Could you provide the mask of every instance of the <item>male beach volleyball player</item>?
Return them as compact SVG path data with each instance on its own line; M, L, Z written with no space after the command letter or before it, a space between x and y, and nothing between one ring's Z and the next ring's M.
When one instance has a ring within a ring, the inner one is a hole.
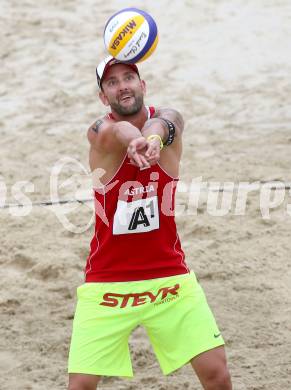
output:
M101 376L122 376L129 377L133 376L128 344L129 335L139 325L144 325L163 373L167 375L190 361L204 389L228 390L232 388L225 357L224 342L200 286L197 282L194 273L188 269L176 230L174 215L174 199L182 147L183 118L175 109L158 109L144 106L145 82L141 79L136 65L126 65L107 57L96 69L101 101L112 111L94 123L87 132L90 145L90 164L92 171L102 168L105 173L102 179L103 186L95 189L96 227L85 271L85 283L77 290L78 300L74 321L69 360L69 390L95 390Z

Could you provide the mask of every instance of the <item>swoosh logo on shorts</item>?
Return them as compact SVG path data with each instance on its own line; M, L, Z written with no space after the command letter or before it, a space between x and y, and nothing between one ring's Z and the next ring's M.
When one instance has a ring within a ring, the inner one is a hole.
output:
M217 334L214 334L214 338L219 338L217 337L221 336L220 332L219 334L215 335Z

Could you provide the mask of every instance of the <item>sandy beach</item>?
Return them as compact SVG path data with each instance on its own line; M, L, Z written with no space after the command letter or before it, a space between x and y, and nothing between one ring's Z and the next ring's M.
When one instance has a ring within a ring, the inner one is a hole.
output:
M160 40L156 52L138 67L147 84L146 104L178 108L185 118L184 149L180 175L181 184L177 193L177 223L187 262L197 275L224 336L234 390L291 390L291 259L290 255L291 207L291 82L291 5L289 0L194 0L134 1L134 6L149 12L158 24ZM98 100L94 67L105 54L102 38L104 24L113 13L133 4L127 1L74 0L32 1L3 0L1 13L0 124L0 344L1 390L59 390L67 388L67 358L76 301L76 289L83 281L83 272L93 232L93 203L87 200L91 197L86 128L107 109ZM134 373L134 379L104 377L99 389L163 390L197 389L201 388L189 364L167 377L163 376L144 329L138 327L129 339ZM68 199L68 204L51 206L42 203ZM217 200L228 204L221 213L215 206ZM17 203L26 204L21 208L12 206Z

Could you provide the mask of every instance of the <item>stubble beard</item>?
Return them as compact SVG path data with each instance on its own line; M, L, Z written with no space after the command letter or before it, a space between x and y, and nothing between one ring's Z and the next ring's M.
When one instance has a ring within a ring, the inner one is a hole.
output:
M134 96L134 102L131 106L125 107L119 104L120 103L112 102L110 105L113 110L118 114L124 116L129 116L137 114L142 108L143 106L144 100L142 95L138 96Z

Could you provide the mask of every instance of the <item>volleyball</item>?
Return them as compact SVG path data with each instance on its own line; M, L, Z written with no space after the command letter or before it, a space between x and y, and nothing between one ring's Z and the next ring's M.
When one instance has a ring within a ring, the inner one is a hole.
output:
M154 51L158 42L158 32L156 23L152 17L146 12L136 8L125 8L114 14L107 22L104 31L104 42L106 50L115 58L121 62L130 63L135 63L143 61L149 57Z

